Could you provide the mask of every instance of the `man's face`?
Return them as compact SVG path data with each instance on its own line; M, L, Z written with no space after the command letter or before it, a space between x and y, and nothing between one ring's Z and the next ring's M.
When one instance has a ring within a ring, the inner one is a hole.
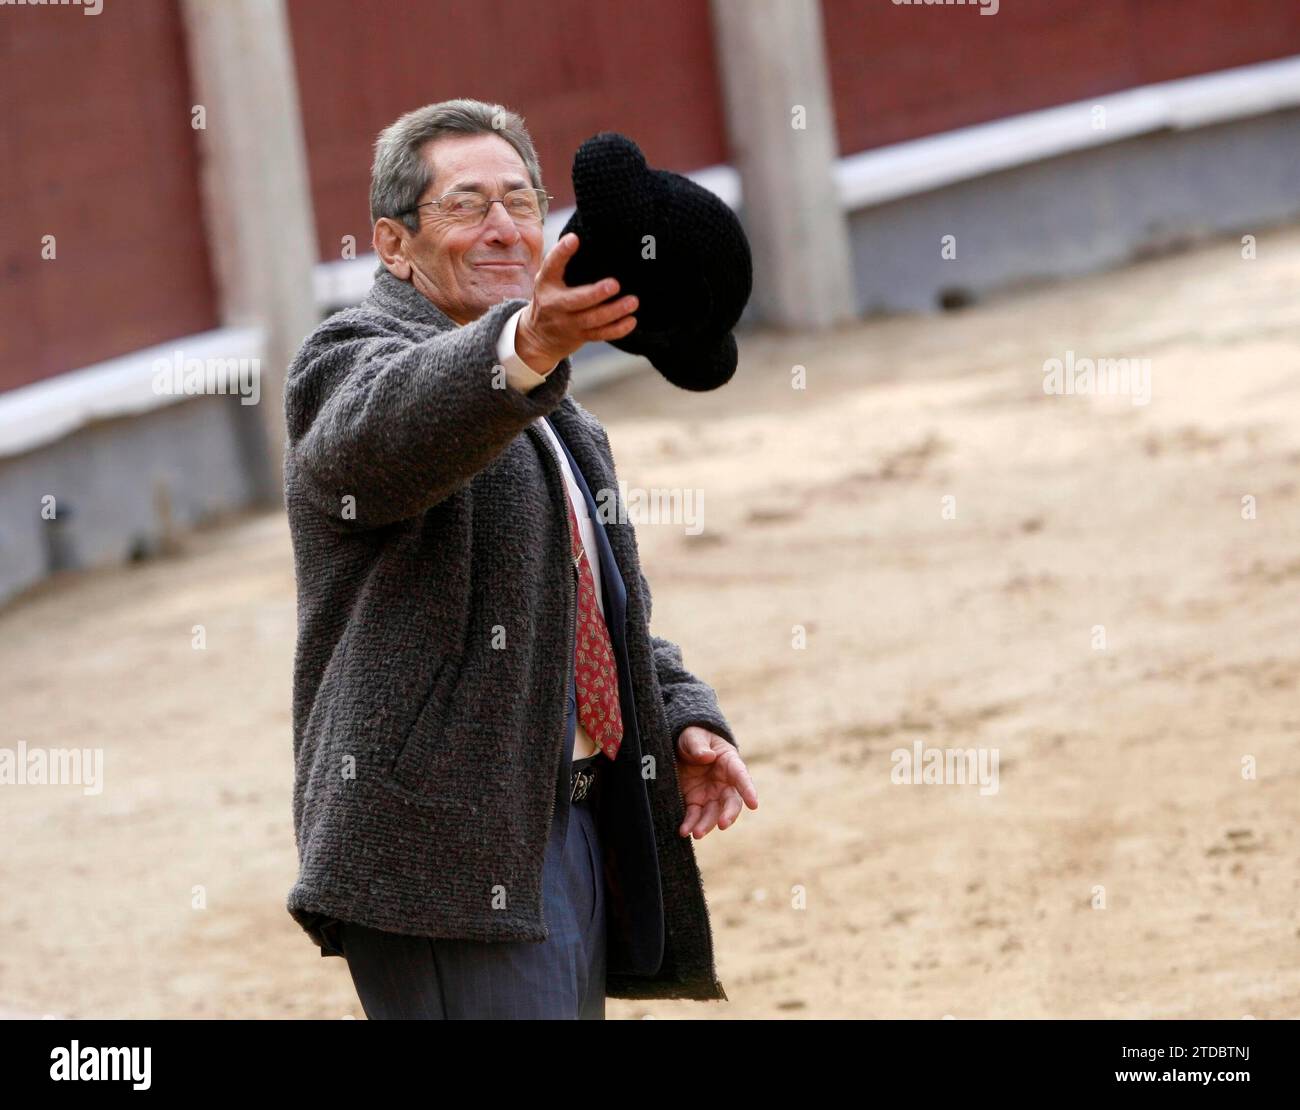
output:
M500 204L491 204L482 222L474 226L458 225L433 206L418 208L419 232L407 230L397 251L401 258L397 267L388 266L398 277L409 278L419 291L459 324L467 324L507 298L532 298L534 278L542 262L543 224L517 224ZM483 134L445 136L427 143L422 154L435 168L434 179L416 203L435 200L452 190L475 190L495 200L514 189L533 187L525 166L513 147L497 135Z

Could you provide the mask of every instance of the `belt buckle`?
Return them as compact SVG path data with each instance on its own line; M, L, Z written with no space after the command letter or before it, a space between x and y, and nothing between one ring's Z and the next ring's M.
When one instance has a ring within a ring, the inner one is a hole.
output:
M584 769L576 772L572 781L570 803L580 802L586 798L594 784L596 774L594 767L590 769Z

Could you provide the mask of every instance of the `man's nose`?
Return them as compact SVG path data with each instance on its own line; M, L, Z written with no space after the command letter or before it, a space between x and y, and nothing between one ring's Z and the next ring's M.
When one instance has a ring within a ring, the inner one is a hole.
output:
M513 243L520 237L518 227L514 220L507 211L503 202L495 201L489 204L488 210L484 217L489 237L501 239L507 243Z

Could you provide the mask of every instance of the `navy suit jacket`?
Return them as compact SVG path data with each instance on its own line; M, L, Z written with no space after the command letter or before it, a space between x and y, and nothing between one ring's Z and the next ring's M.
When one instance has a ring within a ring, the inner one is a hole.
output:
M621 974L655 974L661 965L664 946L664 922L660 873L647 784L641 772L641 753L626 644L626 590L595 501L578 466L556 427L547 420L566 456L570 468L587 504L599 552L605 618L617 660L620 704L624 732L616 760L612 762L600 754L600 787L593 806L604 856L608 914L607 970ZM577 729L576 678L570 685L565 753L571 758ZM567 791L569 775L561 775Z

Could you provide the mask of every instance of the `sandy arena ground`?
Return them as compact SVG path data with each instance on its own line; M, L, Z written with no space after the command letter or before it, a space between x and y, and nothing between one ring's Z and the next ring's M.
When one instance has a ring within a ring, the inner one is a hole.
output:
M1236 239L1072 283L1012 293L951 316L862 322L825 337L766 336L744 342L739 376L717 395L688 396L649 373L581 397L608 427L622 479L632 486L704 489L705 531L692 537L681 524L640 524L639 543L655 599L654 630L683 644L686 664L715 685L759 789L760 809L698 842L728 1003L610 1001L609 1017L1295 1017L1300 1011L1300 689L1300 228L1260 233L1258 261L1242 261ZM295 611L286 521L275 513L190 535L178 557L56 581L0 613L3 745L104 747L106 791L91 798L75 787L6 788L0 813L0 1011L88 1017L362 1017L344 962L321 959L282 905L295 876L289 702ZM1075 356L1151 358L1153 400L1044 394L1043 361ZM914 745L998 750L1000 786L891 784L891 752ZM807 367L807 390L789 388L793 365ZM206 626L207 650L191 649L193 625ZM1243 496L1255 498L1257 519L1242 519ZM195 886L206 889L206 910L190 908Z

